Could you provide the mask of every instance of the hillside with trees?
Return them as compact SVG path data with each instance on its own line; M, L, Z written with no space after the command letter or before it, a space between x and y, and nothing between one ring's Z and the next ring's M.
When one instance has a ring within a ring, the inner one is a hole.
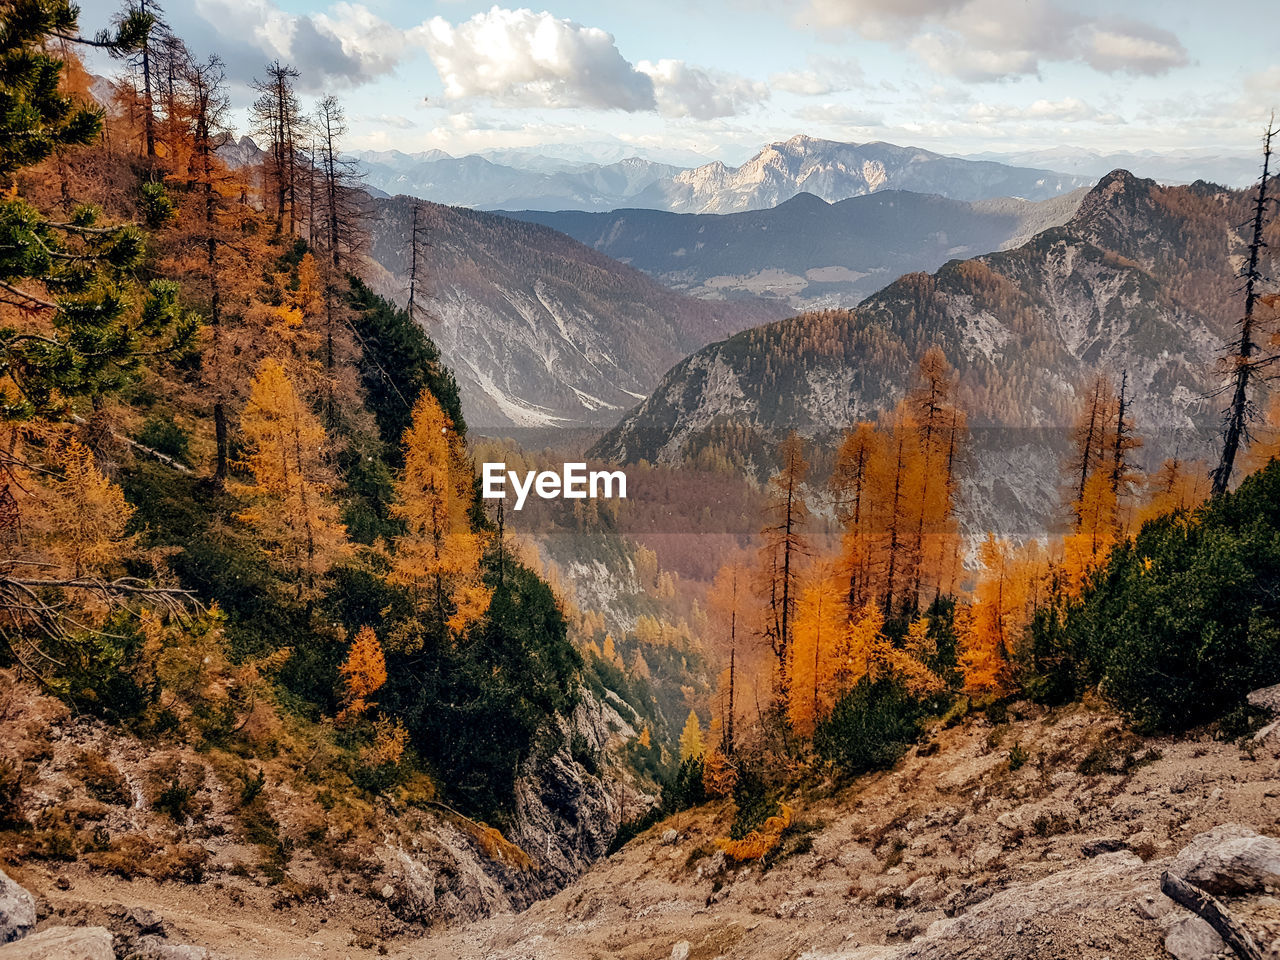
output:
M1246 252L1251 195L1202 183L1167 188L1116 171L1091 191L1070 223L1043 232L1017 249L949 263L933 274L908 274L848 311L819 311L755 329L703 349L671 370L651 395L597 445L596 454L613 460L679 462L727 430L736 434L734 460L758 477L767 476L772 464L760 453L791 430L832 443L841 423L874 418L903 397L913 366L930 346L940 347L957 369L957 396L968 415L973 441L961 507L966 529L1038 532L1061 519L1045 506L1057 500L1057 464L1066 456L1073 413L1096 374L1127 380L1130 411L1145 427L1152 466L1175 452L1185 460L1209 455L1223 403L1210 398L1222 383L1218 360L1239 308L1237 265ZM1277 226L1271 222L1265 236L1275 238Z
M414 864L417 885L398 879L369 924L422 923L523 902L561 886L607 846L617 820L602 766L608 729L583 682L583 663L553 590L508 548L477 497L457 383L420 325L360 279L370 211L342 156L343 105L330 95L303 111L292 66L272 62L261 76L252 115L266 150L259 166L230 168L219 155L229 138L227 80L218 59L195 60L153 7L132 6L96 40L131 66L103 109L74 53L88 29L63 0L9 0L0 37L3 197L0 201L0 389L4 410L2 679L8 719L30 724L6 733L0 783L6 865L72 858L99 875L192 881L225 869L294 903L320 896L309 877L319 870L369 878L357 903ZM80 746L51 766L50 727L79 723Z

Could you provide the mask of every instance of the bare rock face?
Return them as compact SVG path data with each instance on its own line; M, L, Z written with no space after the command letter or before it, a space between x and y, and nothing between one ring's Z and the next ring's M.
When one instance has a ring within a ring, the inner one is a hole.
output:
M1169 927L1164 941L1165 949L1177 960L1213 960L1225 947L1223 940L1203 919L1193 916L1187 916L1176 921Z
M1129 914L1138 898L1158 885L1158 869L1128 851L1104 854L1029 884L1020 884L1000 892L958 917L935 921L921 937L900 946L865 946L826 956L833 960L950 960L961 957L988 960L1020 960L1039 955L1045 940L1052 940L1053 950L1048 956L1065 956L1081 950L1090 956L1107 953L1107 932L1117 914Z
M10 943L0 948L0 960L116 960L111 933L104 927L73 927L55 926L30 935L18 942Z
M34 929L37 919L35 901L31 894L0 870L0 945L20 939Z
M1190 883L1218 896L1231 896L1260 891L1267 885L1280 884L1280 842L1260 835L1251 829L1237 824L1225 824L1197 836L1171 862L1170 871Z
M540 864L537 872L523 876L521 888L511 895L519 907L556 892L583 873L593 863L605 855L615 833L618 820L616 803L600 773L583 765L583 758L574 756L573 742L590 746L600 755L609 733L597 723L597 711L588 696L570 718L559 720L556 750L544 759L536 754L527 761L516 786L516 825L514 840Z
M513 824L504 837L523 852L487 850L463 818L441 816L419 835L379 848L382 872L371 888L398 919L407 922L473 921L496 912L520 910L559 891L605 854L618 825L617 807L603 777L603 749L609 735L599 705L584 691L583 701L570 718L558 718L554 728L545 732L545 742L555 746L535 752L525 763L516 782L516 806Z

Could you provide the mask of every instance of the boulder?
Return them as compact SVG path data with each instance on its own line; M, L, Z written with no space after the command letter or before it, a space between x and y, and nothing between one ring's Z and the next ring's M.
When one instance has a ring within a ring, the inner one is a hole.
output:
M1213 960L1225 947L1224 941L1204 920L1196 916L1187 916L1173 923L1168 929L1164 942L1166 950L1177 960Z
M1259 891L1268 885L1280 885L1280 842L1238 824L1225 824L1197 836L1172 861L1169 868L1172 873L1214 895L1231 896Z
M35 926L37 919L35 901L31 894L0 870L0 944L8 943L26 936Z
M54 926L30 935L18 942L8 943L0 948L0 960L116 960L111 933L105 927L76 927Z
M170 944L155 936L144 936L138 940L135 946L135 955L142 960L208 960L209 952L206 948L192 945Z
M1280 684L1254 690L1247 695L1248 702L1255 707L1266 711L1273 715L1280 715Z

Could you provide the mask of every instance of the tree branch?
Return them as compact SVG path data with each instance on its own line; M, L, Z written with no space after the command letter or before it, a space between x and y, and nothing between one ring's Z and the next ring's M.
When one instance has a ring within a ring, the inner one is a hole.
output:
M1161 890L1168 897L1206 921L1223 939L1241 960L1263 960L1263 953L1253 938L1240 922L1233 917L1222 903L1207 893L1166 871L1161 875Z
M14 305L21 306L28 304L42 309L57 310L59 305L26 292L4 281L0 281L0 289L22 300Z

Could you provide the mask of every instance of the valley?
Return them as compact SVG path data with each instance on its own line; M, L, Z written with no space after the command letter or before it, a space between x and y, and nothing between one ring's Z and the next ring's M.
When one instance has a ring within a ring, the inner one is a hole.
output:
M1046 5L873 12L822 1L802 10L582 11L586 24L548 10L308 3L80 8L64 0L0 0L0 876L0 960L527 960L1275 960L1280 947L1280 241L1271 124L1246 179L1246 108L1207 80L1216 71L1259 99L1275 72L1239 77L1250 51L1223 60L1221 23L1188 8L1153 22Z

